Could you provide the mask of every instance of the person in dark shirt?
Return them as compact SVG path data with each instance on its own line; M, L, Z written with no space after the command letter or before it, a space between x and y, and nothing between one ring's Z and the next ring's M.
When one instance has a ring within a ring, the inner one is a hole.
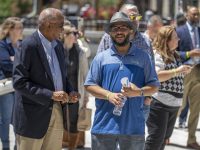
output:
M80 93L81 97L77 103L69 104L68 105L68 113L67 117L68 125L67 131L64 132L63 143L63 147L68 147L69 150L75 150L75 148L80 147L84 147L84 132L80 131L78 131L77 126L79 108L86 107L86 105L88 101L88 94L85 89L83 85L88 71L88 60L86 56L86 52L81 48L80 47L77 41L78 35L78 31L75 27L75 26L69 24L64 26L64 32L63 30L62 40L64 44L65 52L64 50L65 56L65 60L67 67L66 73L73 88Z

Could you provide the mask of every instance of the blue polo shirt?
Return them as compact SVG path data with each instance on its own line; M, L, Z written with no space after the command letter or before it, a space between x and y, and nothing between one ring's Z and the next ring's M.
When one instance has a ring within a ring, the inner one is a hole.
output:
M155 69L152 65L149 55L142 50L137 48L132 45L129 50L127 54L122 56L116 50L114 46L109 49L98 54L94 59L92 63L89 71L84 85L98 85L103 88L110 91L115 92L120 92L122 87L121 82L121 78L128 77L129 81L141 88L148 85L159 86L159 83ZM102 134L114 134L137 135L144 135L144 130L145 124L143 112L143 105L144 97L134 97L132 98L128 98L123 108L121 116L117 116L113 115L114 105L107 100L95 99L96 110L92 129L91 133Z

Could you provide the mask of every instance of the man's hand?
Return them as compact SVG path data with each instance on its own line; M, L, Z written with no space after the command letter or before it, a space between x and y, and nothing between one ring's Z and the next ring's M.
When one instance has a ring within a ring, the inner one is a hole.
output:
M69 103L75 103L79 101L77 100L79 100L81 96L78 92L74 91L73 91L69 93Z
M52 99L55 101L64 103L68 102L68 94L66 92L62 91L55 91L54 93L53 91Z
M132 83L131 82L129 87L122 87L122 90L121 91L124 96L131 97L135 97L140 95L140 90L141 92L140 88L139 88L134 84Z
M176 72L179 73L183 73L185 75L191 72L192 67L188 65L183 65L179 66L177 69L176 67Z
M192 57L200 57L200 49L194 49L190 51L189 52L189 56Z
M120 93L110 93L109 98L108 97L109 102L115 105L116 106L120 106L121 104L122 99L120 99L124 96Z

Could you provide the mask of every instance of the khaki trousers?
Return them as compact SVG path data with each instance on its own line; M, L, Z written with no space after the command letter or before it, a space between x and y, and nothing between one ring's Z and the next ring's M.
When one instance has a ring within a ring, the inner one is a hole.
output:
M61 105L58 103L54 103L51 117L49 125L47 132L43 138L39 139L35 139L22 136L18 135L16 135L17 146L17 150L60 150L62 149L62 145L63 131L64 130L63 125L63 118Z
M183 106L183 108L186 103L188 97L189 102L189 106L190 112L188 123L188 139L187 143L189 144L194 143L196 142L196 138L195 134L197 127L199 118L200 108L200 64L198 64L192 69L191 73L186 76L184 80L184 87Z

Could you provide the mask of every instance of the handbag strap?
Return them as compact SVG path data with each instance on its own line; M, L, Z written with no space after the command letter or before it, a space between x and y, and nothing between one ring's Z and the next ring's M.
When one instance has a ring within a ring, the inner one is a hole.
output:
M70 134L69 136L70 130L70 124L69 111L69 104L65 104L67 105L67 111L66 109L67 113L67 128L68 132L67 130L68 134L67 135L68 139L70 139Z

